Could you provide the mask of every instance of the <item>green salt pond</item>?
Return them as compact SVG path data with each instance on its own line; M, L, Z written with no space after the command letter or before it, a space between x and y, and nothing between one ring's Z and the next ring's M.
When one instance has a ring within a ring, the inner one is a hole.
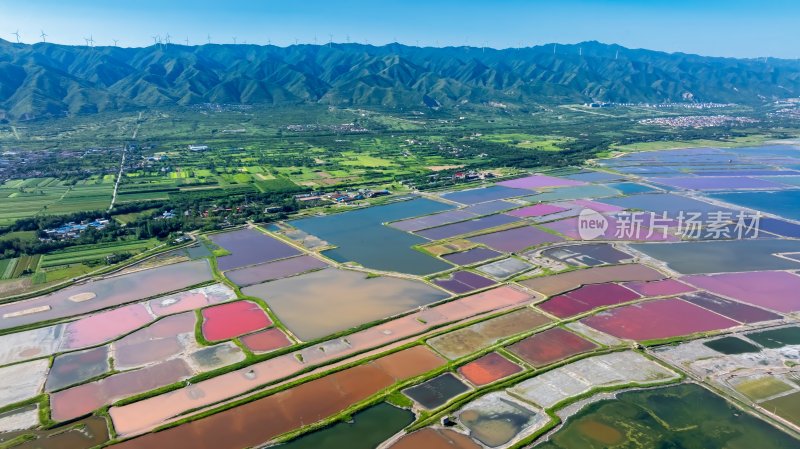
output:
M589 405L572 417L546 442L535 447L546 449L666 448L697 449L783 449L800 447L800 441L765 422L732 406L722 398L695 384L683 384L664 388L623 392L615 399L603 400Z
M386 403L381 403L354 414L351 422L341 422L317 431L307 434L278 447L282 449L337 449L341 448L354 449L372 449L413 422L414 415L411 411L395 407Z

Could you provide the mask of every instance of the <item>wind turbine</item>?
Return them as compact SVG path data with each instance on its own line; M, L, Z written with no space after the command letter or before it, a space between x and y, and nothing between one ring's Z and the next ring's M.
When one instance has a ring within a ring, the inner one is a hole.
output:
M207 36L207 41L209 45L211 42L211 37L209 33Z
M42 29L40 36L42 38L42 42L46 42L46 38L48 36L45 34L43 30Z
M113 43L114 41L114 46L117 47L118 41L117 39L112 39Z
M329 34L329 43L328 45L330 49L332 46L332 39L333 35L331 34Z
M17 36L16 37L16 42L19 43L20 43L20 34L18 29L16 32L10 34Z
M156 35L157 36L151 36L154 42L154 46L157 45L160 40L160 36Z
M167 33L164 40L165 40L165 45L169 45L170 43L170 37L169 33Z
M346 41L349 45L350 41L350 37L348 33L346 36Z
M188 35L185 40L183 41L185 41L185 45L188 47L189 46L189 42Z
M237 39L234 35L234 37L232 37L233 43L235 46L237 43Z

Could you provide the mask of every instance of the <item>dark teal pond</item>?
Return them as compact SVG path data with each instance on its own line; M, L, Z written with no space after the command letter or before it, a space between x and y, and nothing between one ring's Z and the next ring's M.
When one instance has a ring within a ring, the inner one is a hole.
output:
M633 244L629 246L652 257L665 262L674 270L683 274L690 274L755 271L800 269L800 262L775 256L776 253L787 252L800 252L800 241L796 240L761 239L747 239L745 240L717 240L671 243L655 243Z
M282 449L337 449L341 448L354 449L372 449L413 422L414 415L411 411L395 407L384 402L366 409L354 415L352 422L342 422L326 428L307 434L278 447Z
M657 190L646 185L630 182L622 182L609 184L608 183L608 187L618 190L625 195L629 195L650 192Z
M729 336L705 342L704 345L712 349L721 353L730 355L731 354L754 353L760 352L760 348L740 338Z
M386 205L366 208L320 217L316 217L291 221L291 225L307 233L318 237L336 246L334 250L324 251L325 255L339 262L355 262L370 268L419 275L424 275L450 269L451 265L410 248L415 245L426 243L426 239L383 225L385 223L403 219L453 209L451 205L426 199L419 198Z

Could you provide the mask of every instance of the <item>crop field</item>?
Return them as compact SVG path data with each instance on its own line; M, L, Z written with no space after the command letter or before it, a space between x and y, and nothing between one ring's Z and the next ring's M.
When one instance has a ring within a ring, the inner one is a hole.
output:
M156 240L135 240L89 245L82 245L48 253L43 257L39 266L42 268L51 268L66 265L76 264L104 259L106 256L118 254L135 254L151 248L157 244Z
M0 225L8 225L20 218L25 218L42 214L65 214L75 212L98 210L105 210L110 205L113 187L113 180L108 180L101 178L85 180L74 184L54 178L31 178L8 181L0 187Z
M534 149L542 151L562 151L573 140L569 138L554 136L542 136L519 133L512 133L508 134L491 134L479 137L483 140L491 142L504 144L524 149Z

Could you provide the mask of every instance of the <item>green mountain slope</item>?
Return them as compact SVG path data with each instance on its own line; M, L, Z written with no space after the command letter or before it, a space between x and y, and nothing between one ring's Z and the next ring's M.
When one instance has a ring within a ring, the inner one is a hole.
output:
M756 104L780 98L800 96L800 61L717 58L631 49L594 42L558 46L555 55L552 45L518 49L495 50L465 47L423 48L395 44L379 47L356 44L300 45L286 47L247 45L157 46L134 48L66 46L46 43L27 45L0 40L0 108L9 118L18 119L144 107L204 103L280 104L310 102L339 105L368 105L392 107L452 106L464 102L553 103L599 101L629 102L706 101Z

